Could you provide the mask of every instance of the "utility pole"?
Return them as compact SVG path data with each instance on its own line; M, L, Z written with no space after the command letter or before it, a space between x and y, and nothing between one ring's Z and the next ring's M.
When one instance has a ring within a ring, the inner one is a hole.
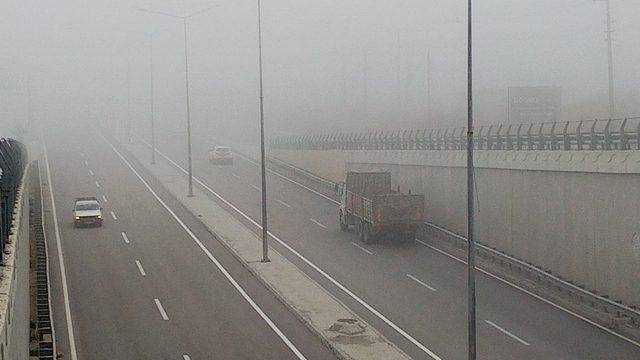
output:
M468 269L468 360L476 360L476 303L475 280L475 267L474 200L474 172L473 149L474 145L473 128L473 106L472 47L472 0L468 0L468 20L467 79L467 97L468 101L467 134L467 195L468 227L467 231L468 241L467 257Z
M613 60L612 41L612 32L613 34L612 25L610 5L610 0L593 0L596 1L604 1L606 8L606 27L605 31L607 44L608 66L608 83L609 91L608 89L609 97L609 116L612 120L615 116L614 86Z

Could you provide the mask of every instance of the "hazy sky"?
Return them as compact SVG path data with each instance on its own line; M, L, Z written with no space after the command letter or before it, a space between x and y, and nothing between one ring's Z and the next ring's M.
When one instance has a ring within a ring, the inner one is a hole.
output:
M191 102L194 127L204 132L256 133L258 121L256 1L22 1L6 0L0 4L0 43L5 50L0 53L0 130L14 127L15 122L27 119L102 121L111 124L123 124L129 119L138 124L148 124L150 110L150 62L153 58L155 113L161 130L178 133L184 130L185 104L183 31L181 20L137 11L138 7L181 15L213 6L211 10L188 20L188 35ZM266 118L268 131L278 133L440 126L461 126L465 120L466 50L466 2L445 0L315 0L263 0L263 24ZM499 107L508 86L553 85L563 88L563 117L568 120L607 116L607 63L604 27L605 3L588 0L477 0L474 10L475 87L478 92L479 122L505 121L484 108ZM611 0L615 31L614 58L618 116L640 115L640 2L636 0Z

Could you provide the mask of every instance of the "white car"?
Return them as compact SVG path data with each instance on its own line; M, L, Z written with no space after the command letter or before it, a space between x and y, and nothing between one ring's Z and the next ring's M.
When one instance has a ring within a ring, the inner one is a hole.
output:
M233 157L232 152L230 148L225 146L216 146L209 150L209 162L213 164L226 164L230 165L233 164Z
M73 211L74 219L74 226L77 227L88 225L101 227L103 220L102 212L102 208L99 203L95 197L84 197L80 198L76 198L74 207Z

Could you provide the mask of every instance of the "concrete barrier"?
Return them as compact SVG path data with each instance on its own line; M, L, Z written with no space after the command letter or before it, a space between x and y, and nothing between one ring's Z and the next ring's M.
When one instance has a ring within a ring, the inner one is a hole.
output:
M640 151L547 152L543 151L477 151L477 236L481 242L543 268L557 275L629 305L640 306L640 287L636 281L640 271L640 190ZM426 194L425 214L426 220L466 237L466 154L462 151L411 151L271 150L269 155L333 181L341 181L346 169L366 171L391 171L394 186L400 186L401 191Z
M27 184L27 180L34 168L30 165L22 180L16 199L15 214L11 232L5 248L5 264L0 271L0 359L22 360L29 358L29 318L30 312L29 289L29 263L30 255L29 240L30 236L29 229L29 195L31 190Z

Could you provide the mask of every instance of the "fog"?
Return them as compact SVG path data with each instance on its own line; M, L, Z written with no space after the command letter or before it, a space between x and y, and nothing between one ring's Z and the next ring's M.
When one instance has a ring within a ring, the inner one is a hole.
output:
M59 125L75 122L148 133L151 104L151 68L153 72L154 114L160 136L170 137L184 134L186 119L183 27L180 19L139 11L145 9L179 15L209 9L188 19L188 43L191 115L194 131L200 137L214 136L254 141L259 126L256 1L57 1L6 1L0 4L0 42L4 50L0 55L0 130L9 136L40 123ZM263 0L263 30L265 121L268 135L447 126L462 126L466 120L466 2L445 0L345 1ZM474 78L476 121L481 124L506 122L507 87L516 86L556 86L562 89L561 121L608 117L607 55L605 37L605 3L586 0L487 0L474 4ZM640 115L640 23L640 3L633 0L612 0L613 42L616 117Z

